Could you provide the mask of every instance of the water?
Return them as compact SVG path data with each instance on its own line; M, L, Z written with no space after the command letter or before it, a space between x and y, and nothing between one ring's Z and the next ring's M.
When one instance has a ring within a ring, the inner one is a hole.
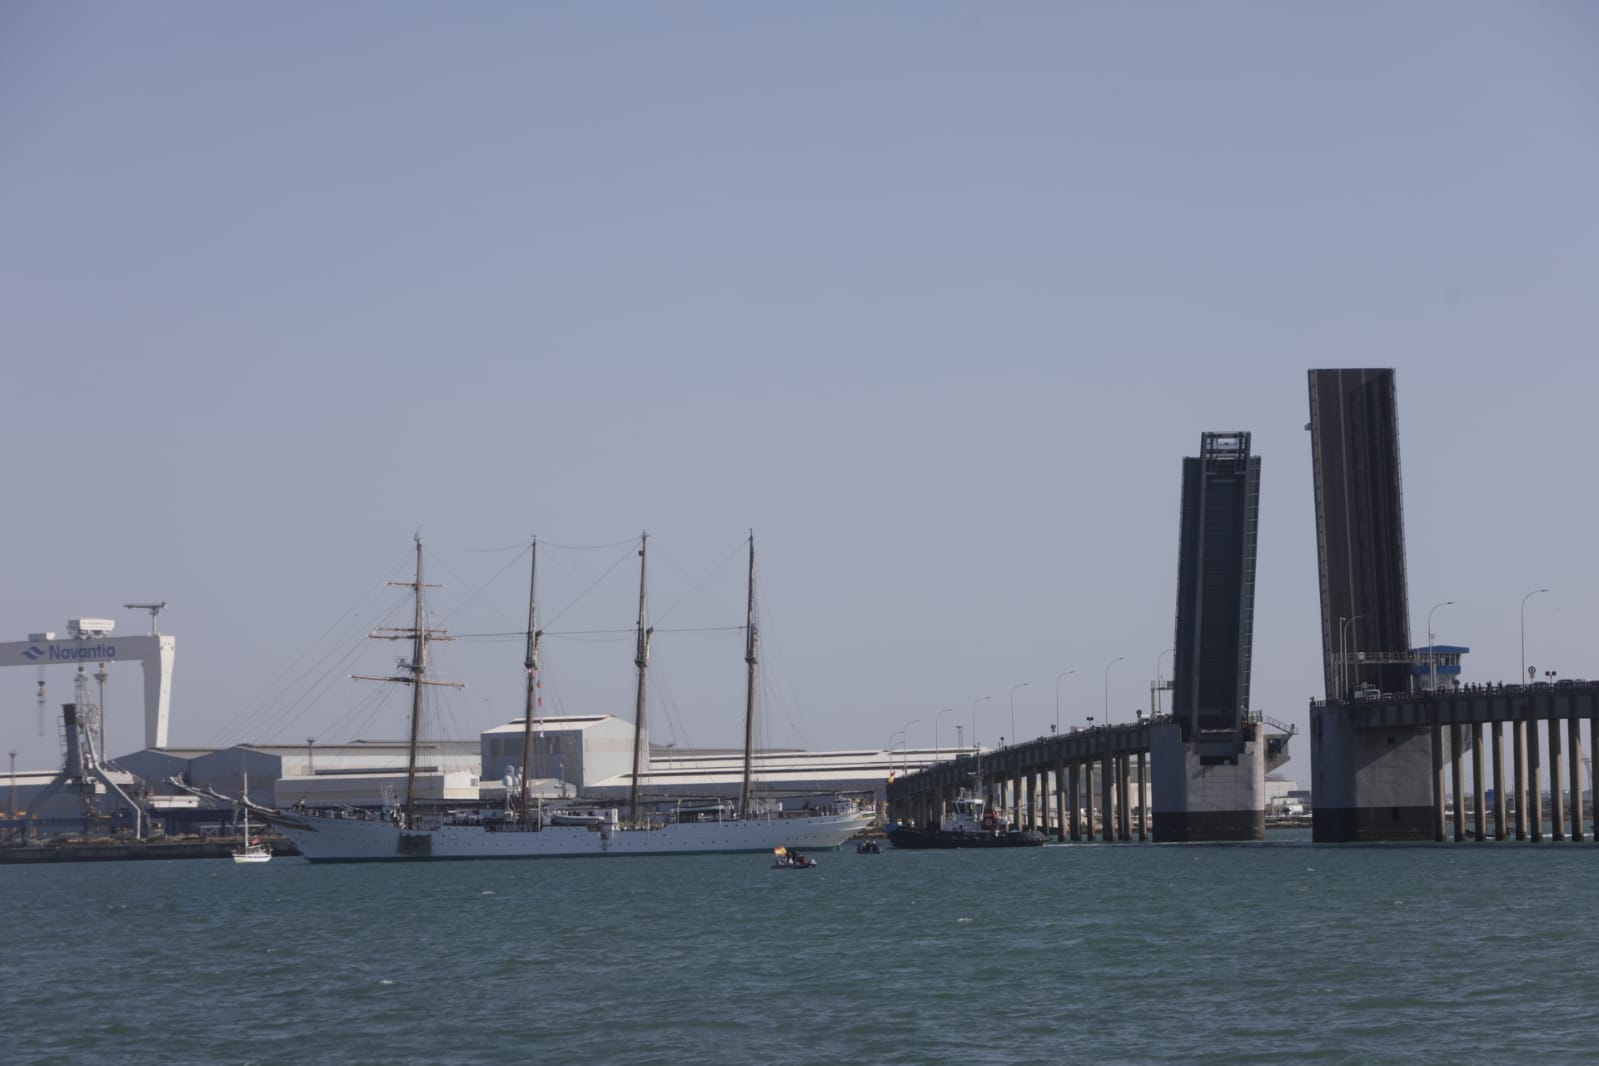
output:
M1065 846L998 852L823 852L814 871L775 871L758 855L314 867L294 859L249 868L215 860L0 868L4 963L0 970L5 1063L687 1063L1413 1063L1592 1062L1599 849L1590 844L1329 847L1273 842L1263 846Z

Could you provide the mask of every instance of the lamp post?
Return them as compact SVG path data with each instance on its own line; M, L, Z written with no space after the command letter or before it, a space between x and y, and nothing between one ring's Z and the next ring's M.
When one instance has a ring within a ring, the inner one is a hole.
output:
M1525 676L1527 672L1525 658L1525 609L1527 602L1532 596L1550 591L1548 588L1540 588L1526 594L1521 602L1520 618L1521 622L1521 675L1518 675L1518 683L1520 683L1520 677Z
M1347 645L1345 639L1346 627L1365 617L1365 614L1340 619L1340 667L1338 677L1339 699L1347 698Z
M953 708L947 708L938 712L935 718L935 762L939 760L940 753L939 738L939 723L943 715L948 713L952 713Z
M1010 712L1012 728L1012 742L1015 743L1019 742L1019 736L1016 731L1015 725L1014 708L1014 697L1017 690L1024 687L1028 687L1028 683L1023 682L1013 685L1010 692Z
M1427 618L1427 628L1429 647L1430 689L1435 695L1436 691L1436 657L1432 624L1433 613L1442 606L1454 605L1455 601L1445 601L1433 606L1429 611Z
M9 751L10 793L8 804L7 821L14 819L16 815L16 791L15 760L17 753L14 749Z
M1107 663L1104 673L1104 716L1103 721L1106 726L1110 724L1108 705L1108 677L1110 669L1116 662L1124 661L1126 656L1118 656Z
M972 730L974 750L980 748L978 738L979 734L976 728L976 708L981 703L992 698L986 695L973 701L971 712Z
M1174 654L1174 649L1165 649L1157 656L1156 665L1156 680L1155 697L1152 702L1151 715L1152 720L1160 714L1160 707L1159 692L1164 689L1164 681L1161 669L1161 663L1164 657L1169 654Z
M1056 707L1055 730L1058 733L1060 719L1060 685L1064 677L1075 674L1074 668L1061 672L1057 677L1055 685L1056 689Z

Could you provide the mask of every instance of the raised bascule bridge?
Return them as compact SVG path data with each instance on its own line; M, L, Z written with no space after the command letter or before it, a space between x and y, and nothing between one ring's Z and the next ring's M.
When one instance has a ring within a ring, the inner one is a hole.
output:
M976 789L1018 825L1055 833L1067 840L1093 839L1095 832L1096 778L1099 839L1132 840L1134 813L1138 838L1162 841L1261 840L1265 831L1265 774L1285 762L1291 729L1249 709L1249 687L1260 469L1248 432L1203 433L1199 456L1184 459L1171 713L1120 725L1110 724L959 758L891 783L888 798L896 815L923 824L936 821L959 789Z
M1331 369L1308 371L1324 697L1309 704L1313 837L1318 842L1446 840L1453 796L1453 838L1543 840L1585 839L1582 763L1599 764L1599 682L1457 685L1459 647L1412 644L1406 572L1395 377L1393 369ZM895 815L920 822L935 821L958 789L976 789L1018 824L1059 833L1063 840L1094 839L1113 840L1132 840L1134 814L1138 839L1165 841L1259 840L1264 836L1264 774L1287 760L1289 729L1251 709L1249 693L1260 460L1251 454L1249 433L1203 433L1199 455L1184 460L1171 713L959 757L891 782L887 794ZM1582 756L1582 721L1589 722L1589 755Z
M1491 769L1495 838L1507 838L1507 801L1516 816L1516 839L1542 840L1544 821L1538 723L1547 723L1553 838L1564 839L1561 752L1568 754L1572 835L1581 841L1584 825L1579 758L1581 720L1590 721L1590 744L1595 743L1595 686L1584 682L1476 685L1463 689L1437 684L1443 650L1431 642L1419 649L1410 641L1395 377L1393 369L1340 369L1309 371L1310 432L1314 479L1325 695L1309 707L1314 839L1321 842L1444 840L1449 792L1455 800L1454 838L1466 837L1466 796L1474 799L1474 838L1486 840L1485 810ZM1504 774L1504 727L1511 727L1511 779ZM1491 748L1491 765L1484 766L1484 732ZM1452 788L1445 787L1445 762L1453 771ZM1462 778L1468 757L1472 768L1470 785Z

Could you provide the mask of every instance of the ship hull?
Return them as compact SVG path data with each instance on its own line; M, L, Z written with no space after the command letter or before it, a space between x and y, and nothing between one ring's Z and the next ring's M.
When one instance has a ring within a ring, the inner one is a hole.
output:
M646 829L607 829L596 827L551 825L535 830L447 824L432 829L402 832L396 824L387 821L294 814L272 821L310 862L347 862L539 858L733 852L769 852L780 846L795 850L835 849L870 823L870 814L854 813L802 817L681 823Z

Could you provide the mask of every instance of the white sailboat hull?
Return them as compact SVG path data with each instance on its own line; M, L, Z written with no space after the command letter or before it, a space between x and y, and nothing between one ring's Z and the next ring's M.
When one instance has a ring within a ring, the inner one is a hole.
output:
M711 853L720 852L768 852L777 847L805 850L837 848L872 821L870 813L851 813L680 823L646 829L607 829L596 827L551 825L534 831L461 824L404 832L391 821L295 814L273 821L311 862L395 861Z

